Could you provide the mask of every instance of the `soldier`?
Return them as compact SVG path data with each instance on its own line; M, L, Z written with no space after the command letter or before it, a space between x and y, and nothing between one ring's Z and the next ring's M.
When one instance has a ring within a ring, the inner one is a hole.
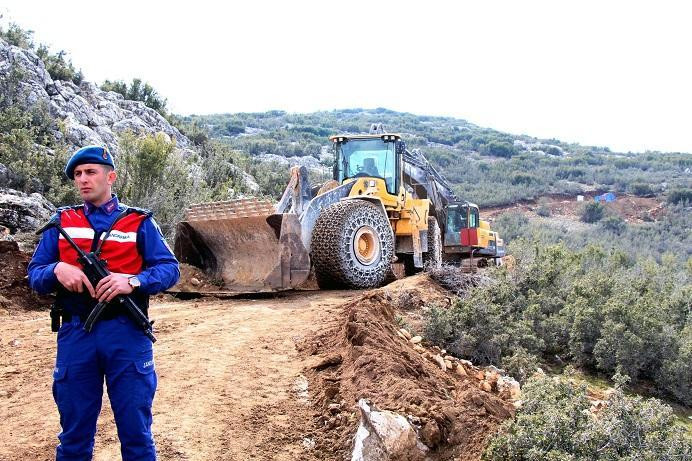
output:
M151 431L152 417L152 404L157 384L152 343L130 318L126 309L119 303L110 303L89 333L83 329L83 322L98 302L109 302L119 295L130 295L142 312L147 313L149 296L173 286L179 278L178 263L149 211L123 206L111 191L117 176L112 156L104 147L90 146L78 150L67 163L65 173L74 183L83 201L81 205L58 209L56 219L80 248L86 252L92 251L105 236L101 254L111 274L93 287L77 262L77 253L54 227L45 231L28 268L30 286L43 295L55 291L57 308L61 310L62 323L57 336L57 355L53 376L53 395L58 408L62 430L56 452L56 460L87 460L92 458L97 419L101 409L104 376L118 432L123 460L156 460L156 451Z

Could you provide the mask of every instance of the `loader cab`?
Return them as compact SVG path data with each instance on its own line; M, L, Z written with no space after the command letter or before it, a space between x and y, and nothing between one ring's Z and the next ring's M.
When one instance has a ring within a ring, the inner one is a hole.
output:
M467 202L456 204L450 204L447 209L447 221L445 227L445 235L444 242L445 246L466 245L462 240L467 240L469 235L473 233L480 225L479 207L476 205Z
M330 137L334 144L335 152L334 179L341 183L348 179L365 177L380 178L385 181L387 192L392 195L397 195L400 187L402 162L403 143L400 139L399 135L386 133L377 135L347 136L343 135Z

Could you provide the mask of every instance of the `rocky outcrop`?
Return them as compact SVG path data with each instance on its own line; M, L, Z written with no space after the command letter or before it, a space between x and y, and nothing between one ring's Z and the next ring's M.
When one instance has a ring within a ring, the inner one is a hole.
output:
M117 166L119 150L118 134L128 130L140 134L163 133L177 144L174 154L187 169L190 176L196 182L201 181L203 173L197 163L186 161L196 153L189 139L157 112L138 101L127 100L115 92L103 91L91 82L83 81L79 86L70 81L53 80L47 71L43 62L34 52L10 45L0 38L0 90L5 98L5 102L26 109L43 105L54 120L51 133L55 140L65 143L70 151L89 145L105 145L113 153ZM41 184L26 184L6 165L0 164L0 187L20 187L31 192L43 192L44 188ZM242 178L244 189L252 194L259 194L260 187L251 175L238 170L236 174ZM52 153L45 146L35 145L35 149Z
M176 142L178 148L184 149L189 147L190 141L156 111L145 106L143 102L126 100L119 93L102 91L94 84L86 81L78 86L71 82L54 80L50 76L40 58L32 51L13 46L0 39L0 84L19 76L19 90L17 100L12 102L22 107L31 107L44 103L52 116L61 121L64 130L59 130L57 122L53 134L56 139L65 141L71 148L77 148L92 144L105 145L117 156L118 150L117 134L130 129L137 133L152 133L163 132Z
M0 188L0 225L9 229L10 233L14 234L18 232L30 232L34 231L47 222L55 211L55 207L39 193L27 194L11 189L4 189Z
M331 154L326 154L330 157L325 157L322 161L312 156L306 156L300 157L298 156L286 157L274 154L263 154L253 157L253 158L262 162L266 162L275 163L279 165L288 167L299 166L303 166L310 170L323 170L327 168L322 162L326 159L331 160Z

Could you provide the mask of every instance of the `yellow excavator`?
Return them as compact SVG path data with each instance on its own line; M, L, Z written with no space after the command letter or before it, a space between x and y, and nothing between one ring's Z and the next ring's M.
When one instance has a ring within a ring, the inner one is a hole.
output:
M431 214L436 216L442 230L442 259L444 263L475 269L476 266L485 266L491 261L498 265L505 255L505 245L497 232L492 230L488 221L480 219L479 206L457 198L451 187L447 182L418 150L404 152L404 180L413 190L416 196L429 199L431 206Z
M400 135L386 132L380 123L372 127L369 134L331 136L335 157L332 180L320 186L311 187L305 167L292 167L289 182L279 202L274 206L266 201L247 199L194 205L187 210L185 219L176 228L175 253L180 262L200 268L227 291L240 293L281 291L296 288L304 284L313 272L320 288L371 288L379 286L394 278L393 263L403 263L407 273L419 272L425 266L438 267L442 264L444 235L438 223L447 224L446 205L428 190L447 187L426 184L422 189L408 160L413 159Z

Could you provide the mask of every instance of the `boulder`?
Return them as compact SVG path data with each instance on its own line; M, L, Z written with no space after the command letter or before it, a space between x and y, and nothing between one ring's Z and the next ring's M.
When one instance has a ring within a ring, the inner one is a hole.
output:
M359 399L358 406L361 416L360 424L355 437L351 461L379 461L396 460L421 461L425 459L425 455L428 449L419 439L414 428L405 417L394 412L378 409L365 399Z
M36 230L48 221L55 211L55 207L48 201L38 193L28 194L11 189L0 189L0 225L9 229L12 234L19 232L31 232Z
M262 162L271 162L276 163L281 166L289 167L298 166L304 166L310 170L324 170L325 166L319 160L312 156L301 156L303 157L296 156L286 157L274 154L262 154L254 157L256 159Z
M18 179L15 174L4 165L0 163L0 187L6 187L10 186Z
M49 132L55 140L66 144L70 152L88 145L104 145L112 152L117 165L120 148L117 135L125 131L132 131L138 134L150 134L163 133L176 143L175 155L185 159L194 154L190 140L160 114L139 101L126 100L118 93L102 90L93 83L84 81L77 85L70 81L53 80L47 71L43 62L32 50L27 50L11 45L0 37L0 92L6 93L10 103L17 107L28 109L41 105L55 121ZM241 177L251 194L259 193L259 186L253 177L243 172ZM0 171L0 187L17 187L6 168L2 167ZM316 158L294 158L291 162L302 165L320 164ZM198 174L192 165L186 163L190 177L197 179ZM44 188L39 183L26 186L33 191L41 192ZM20 91L10 92L8 88L17 86ZM18 85L15 81L20 74Z

